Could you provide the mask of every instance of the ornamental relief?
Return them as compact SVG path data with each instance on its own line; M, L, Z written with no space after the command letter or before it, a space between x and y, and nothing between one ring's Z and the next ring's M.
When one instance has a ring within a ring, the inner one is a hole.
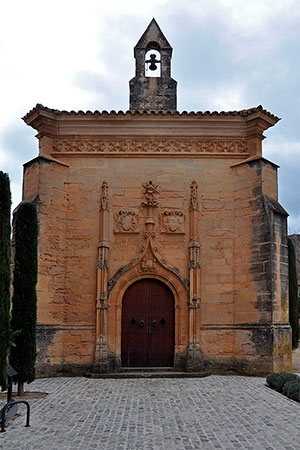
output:
M161 233L169 233L173 234L180 233L185 233L184 226L184 213L180 210L168 209L166 209L161 212L160 217L160 229Z
M193 181L190 186L191 193L190 198L190 209L191 211L195 211L198 210L199 206L198 199L198 184L195 182L197 181Z
M139 227L139 215L137 211L131 210L118 210L120 211L114 213L114 220L115 224L114 229L114 233L138 233L140 232Z
M142 206L147 207L155 207L159 206L158 197L158 196L160 192L157 184L152 182L151 180L147 183L143 183L142 186L144 191L143 193L144 197L144 201L142 202Z
M114 154L119 153L205 153L228 153L232 154L248 153L247 142L242 140L189 140L162 140L150 139L146 140L138 139L118 139L114 140L104 139L53 139L53 153L110 153Z

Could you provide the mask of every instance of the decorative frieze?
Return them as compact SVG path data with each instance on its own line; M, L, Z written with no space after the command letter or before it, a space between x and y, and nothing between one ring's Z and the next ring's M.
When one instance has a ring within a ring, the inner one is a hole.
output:
M161 212L160 217L160 229L161 233L183 233L185 232L184 227L184 213L180 210L168 209L166 209Z
M110 154L127 153L165 153L178 154L182 153L193 154L203 153L222 154L247 154L248 150L247 141L243 140L220 140L214 139L208 140L190 139L186 140L164 139L100 139L73 139L62 138L53 140L53 153L106 153Z
M114 233L139 233L139 215L137 211L131 210L118 210L120 211L114 213Z

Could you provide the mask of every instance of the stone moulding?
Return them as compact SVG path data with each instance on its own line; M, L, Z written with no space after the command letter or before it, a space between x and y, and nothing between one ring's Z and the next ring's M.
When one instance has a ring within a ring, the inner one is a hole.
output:
M185 140L169 139L99 139L69 139L62 138L53 140L53 153L64 154L62 153L83 154L141 154L158 154L162 153L175 154L201 154L205 153L212 154L239 154L248 155L248 150L247 141L239 139L233 140L223 140L209 139L205 140L197 139L193 140L189 139Z
M243 329L247 330L258 329L290 329L290 327L289 323L285 322L282 322L278 323L247 323L225 324L202 324L200 327L201 330L228 330Z
M66 324L68 323L60 324L50 324L38 323L37 326L37 330L46 330L62 331L67 330L74 331L95 331L95 324L72 324L74 323Z

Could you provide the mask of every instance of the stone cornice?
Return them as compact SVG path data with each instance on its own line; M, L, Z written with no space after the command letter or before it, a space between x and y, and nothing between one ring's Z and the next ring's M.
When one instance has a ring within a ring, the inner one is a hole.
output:
M162 111L158 112L148 111L118 111L104 112L63 111L47 108L41 105L36 105L23 119L27 124L37 130L39 138L45 136L53 137L82 135L104 137L136 137L140 136L155 137L203 137L224 137L240 139L251 139L255 137L263 138L263 131L272 126L280 119L262 108L261 106L254 108L239 111L221 112L178 112Z
M43 162L51 164L52 163L53 163L66 167L70 167L70 165L61 161L55 159L48 156L42 155L40 155L30 160L23 164L23 167L26 168L35 163L35 162L39 163L43 163Z
M245 164L257 161L261 161L265 163L270 164L277 169L277 168L281 167L279 166L273 162L261 156L257 156L259 155L251 157L238 162L231 165L231 167L236 167Z

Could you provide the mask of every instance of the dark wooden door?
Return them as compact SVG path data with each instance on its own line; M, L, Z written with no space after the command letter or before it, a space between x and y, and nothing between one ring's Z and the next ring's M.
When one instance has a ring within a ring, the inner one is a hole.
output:
M157 280L151 279L144 279L136 282L127 289L123 298L122 313L122 367L168 367L173 366L174 352L174 302L173 295L169 288L164 284Z

